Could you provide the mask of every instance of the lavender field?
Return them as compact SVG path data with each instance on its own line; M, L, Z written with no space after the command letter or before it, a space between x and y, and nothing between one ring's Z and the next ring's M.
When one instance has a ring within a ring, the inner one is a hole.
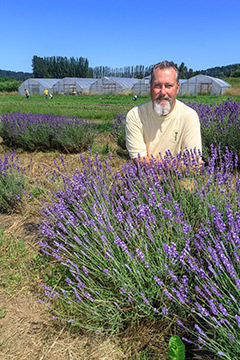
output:
M53 317L78 329L89 330L99 334L120 334L132 325L146 322L167 327L175 323L175 334L180 336L189 355L196 348L209 358L234 360L240 358L240 270L240 195L239 157L240 153L239 122L240 104L230 99L219 104L208 104L190 103L200 116L203 141L203 156L205 164L197 164L195 150L187 151L174 158L167 152L164 157L164 167L137 167L126 159L118 170L113 166L111 153L101 160L98 153L90 152L78 155L80 164L70 171L67 161L60 155L61 166L54 162L41 179L36 179L35 194L30 191L28 182L23 183L25 170L17 160L17 153L5 153L1 160L0 179L6 183L6 176L19 176L18 189L24 188L22 195L14 188L15 204L32 199L37 193L43 203L41 211L40 246L44 256L58 264L57 275L61 280L43 282L44 295L38 300L52 310ZM44 150L60 150L67 155L93 147L94 141L99 131L92 124L82 120L51 115L7 113L2 116L0 133L5 144L30 151L37 150L44 142ZM119 114L111 127L112 139L120 146L124 147L124 114ZM65 148L59 145L60 141L65 144L66 138L70 139ZM86 136L81 147L82 132ZM52 185L47 189L43 188L46 183ZM182 359L176 355L171 359ZM184 163L184 172L180 158ZM4 191L2 198L6 200Z

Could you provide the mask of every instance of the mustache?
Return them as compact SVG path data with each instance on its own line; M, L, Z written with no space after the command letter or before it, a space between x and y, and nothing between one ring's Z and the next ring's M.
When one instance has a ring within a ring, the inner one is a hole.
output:
M162 95L157 95L154 100L156 101L159 100L166 100L170 101L171 99L168 95L160 96Z

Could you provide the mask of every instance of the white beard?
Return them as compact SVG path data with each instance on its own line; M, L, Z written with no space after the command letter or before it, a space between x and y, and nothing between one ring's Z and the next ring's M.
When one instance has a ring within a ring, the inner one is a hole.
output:
M166 104L160 104L155 100L153 103L153 109L155 113L159 116L168 115L171 109L171 105L169 100Z

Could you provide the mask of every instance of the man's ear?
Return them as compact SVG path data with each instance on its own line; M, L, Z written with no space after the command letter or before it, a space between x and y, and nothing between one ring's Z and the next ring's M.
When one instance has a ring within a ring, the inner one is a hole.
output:
M180 87L180 82L178 82L177 89L177 94L178 94Z

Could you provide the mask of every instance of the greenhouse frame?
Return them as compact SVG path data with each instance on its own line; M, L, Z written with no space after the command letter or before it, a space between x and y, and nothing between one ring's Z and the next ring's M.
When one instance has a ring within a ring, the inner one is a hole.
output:
M78 78L66 77L62 79L58 79L58 80L53 86L53 93L57 94L70 95L75 95L88 94L90 86L96 81L96 79L88 78Z
M138 79L138 81L132 86L131 91L133 94L138 95L148 95L150 92L150 76L148 76L142 79Z
M51 92L53 92L53 85L60 79L51 79L45 78L41 79L37 78L30 78L26 80L19 86L18 91L19 95L25 95L25 89L27 89L28 90L30 95L42 95L44 94L44 90L46 89Z
M206 75L197 75L185 81L185 82L181 84L179 92L179 95L193 95L195 96L199 94L209 93L211 95L223 95L227 89L228 89L232 86L231 85L225 81L221 79L216 78Z
M90 93L93 94L103 95L104 94L123 94L132 93L131 88L132 90L133 85L139 81L139 79L133 78L108 77L102 77L104 78L97 79L90 87Z

